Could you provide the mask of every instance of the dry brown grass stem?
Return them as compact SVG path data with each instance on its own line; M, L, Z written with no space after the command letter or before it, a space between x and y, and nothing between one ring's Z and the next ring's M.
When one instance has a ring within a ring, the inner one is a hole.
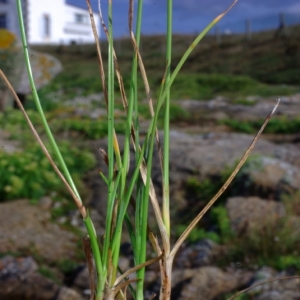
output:
M266 126L279 105L280 99L278 99L277 103L269 114L266 118L263 124L243 156L238 164L227 180L216 194L190 224L182 234L175 244L171 252L170 257L174 257L179 248L184 241L192 230L201 219L204 215L224 192L232 181L243 165L246 161L256 144L260 135L261 135Z

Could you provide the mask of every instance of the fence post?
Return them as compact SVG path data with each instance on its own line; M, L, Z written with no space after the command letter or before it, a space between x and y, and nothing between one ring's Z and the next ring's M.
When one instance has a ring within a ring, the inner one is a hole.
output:
M250 41L252 36L251 27L251 21L252 20L248 19L246 21L246 40L249 41Z
M215 29L216 43L219 44L221 43L221 35L220 26L216 26Z
M166 47L166 42L165 38L161 38L161 54L163 55L165 53Z
M285 21L285 17L284 13L280 13L279 16L279 25L275 32L275 37L282 36L286 37L288 34Z
M116 54L117 52L118 56L121 56L122 51L121 53L122 44L121 46L122 42L122 37L118 37L120 38L116 39L115 48L116 46Z

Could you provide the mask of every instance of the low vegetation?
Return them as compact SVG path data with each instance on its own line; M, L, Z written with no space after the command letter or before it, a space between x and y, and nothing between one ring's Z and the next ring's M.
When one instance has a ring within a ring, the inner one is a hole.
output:
M34 200L39 200L43 195L48 195L54 191L58 193L66 193L61 182L54 172L48 161L45 157L41 149L36 145L26 147L22 150L11 153L0 152L0 171L2 175L0 185L0 197L2 201L6 200L22 198L28 198ZM65 142L60 144L62 153L66 154L66 161L78 185L83 187L83 184L80 179L85 172L95 166L95 159L89 150L84 151L76 147L70 143Z
M276 117L270 120L268 126L265 130L265 133L276 134L293 134L299 132L300 124L300 117L290 118L283 116L281 117ZM226 119L219 122L223 124L227 125L235 131L245 133L254 134L260 127L262 120L244 121L232 119Z

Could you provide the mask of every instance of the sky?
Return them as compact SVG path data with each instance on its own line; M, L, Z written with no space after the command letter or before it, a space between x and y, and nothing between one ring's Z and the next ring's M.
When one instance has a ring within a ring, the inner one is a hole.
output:
M282 12L286 14L286 23L290 23L300 22L300 0L239 0L229 13L223 19L220 23L221 30L240 31L245 27L245 20L250 18L253 30L261 30L276 26L279 21L278 15ZM195 33L199 32L209 24L211 20L224 11L231 4L232 0L173 0L173 33ZM144 0L142 33L147 35L164 33L166 29L166 1L162 0ZM128 6L129 0L112 0L113 6L113 14L114 36L128 36L128 23L127 18ZM67 0L67 3L86 8L86 0ZM101 7L106 23L107 21L105 16L107 11L108 0L101 0ZM98 0L90 0L95 11L98 12Z

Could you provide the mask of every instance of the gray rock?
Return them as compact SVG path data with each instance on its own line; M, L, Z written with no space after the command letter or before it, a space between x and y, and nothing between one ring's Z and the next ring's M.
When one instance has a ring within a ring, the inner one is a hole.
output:
M81 300L83 299L81 295L76 291L72 289L65 287L61 287L56 297L56 300Z
M267 225L276 224L279 219L285 217L285 208L283 204L278 202L272 201L268 201L261 199L257 197L250 197L246 198L242 197L232 197L227 200L226 206L232 229L238 234L241 234L248 230L259 227L263 229Z
M221 249L219 245L208 239L204 239L194 244L184 247L183 245L183 249L176 255L174 263L174 267L183 268L198 268L202 266L206 266L212 264L214 259L219 254Z
M232 100L221 96L207 101L191 100L179 100L175 102L195 116L199 115L202 119L219 120L231 118L242 121L247 120L260 120L265 118L273 108L277 100L275 97L263 98L256 96L249 96L244 100L248 101L248 105L238 104L232 103ZM282 97L281 102L277 110L276 115L284 115L288 117L297 117L300 106L300 94L296 94L294 95Z
M3 257L0 262L0 280L4 280L7 278L18 278L22 280L26 277L27 277L34 273L38 270L38 266L36 262L34 261L32 257L19 258L15 258L11 256L8 255Z
M88 268L85 266L77 275L73 283L73 286L82 289L89 289L90 287L90 279L89 275Z
M60 61L51 55L45 53L41 53L36 51L30 50L30 59L33 76L36 87L38 89L48 84L57 74L61 72L62 68ZM21 75L20 81L16 89L17 92L21 94L27 94L31 93L31 89L28 77L27 71L24 65Z
M81 300L82 298L78 292L64 286L60 288L56 283L38 273L38 266L32 257L17 258L10 256L5 256L0 261L0 299L12 299L35 300L54 300L52 299L61 300Z
M254 158L248 165L248 176L251 181L258 187L264 189L275 190L277 186L282 190L286 189L287 190L291 189L294 190L298 189L300 180L300 169L290 163L283 161L279 159L263 156L259 156ZM244 173L246 171L241 171ZM253 165L251 168L251 164Z
M174 271L173 276L172 292L174 296L177 296L177 299L184 300L196 300L200 299L211 300L220 295L226 293L228 293L237 289L238 289L245 284L250 280L252 276L252 272L237 271L239 272L225 272L218 268L209 266L210 267L203 267L195 269L187 269ZM176 287L180 286L181 284L184 286L180 291L176 291Z
M290 279L278 280L269 282L255 287L247 292L247 293L251 295L255 295L260 294L254 300L267 300L280 299L295 300L299 298L300 288L300 278L292 278ZM256 285L265 281L273 279L278 279L289 275L284 272L276 272L273 268L264 267L257 271L253 277L257 279L250 285L252 286Z
M31 89L25 65L24 57L21 42L10 32L2 29L0 39L0 67L8 78L17 93L25 95L31 93ZM36 87L38 89L49 83L62 69L61 63L54 57L47 54L34 51L30 51L31 68ZM11 105L13 99L5 84L0 79L0 111L4 110L5 106ZM1 59L1 57L5 57L5 59Z
M27 200L18 200L5 203L0 203L0 226L1 230L0 235L0 253L23 251L32 251L34 254L39 255L46 261L51 262L57 261L61 259L71 259L75 257L76 245L78 237L74 234L61 228L56 224L51 222L50 217L50 211L35 205L30 205Z
M59 288L55 283L36 272L37 270L37 265L35 261L30 257L24 258L15 258L7 256L0 260L0 299L13 299L36 300L52 300L55 296Z
M247 148L253 140L253 136L244 134L228 133L198 134L193 135L178 131L171 131L170 142L171 142L170 161L170 199L172 199L172 208L179 210L189 209L190 206L194 199L188 199L185 190L186 182L190 177L194 177L200 182L205 179L210 178L219 185L222 182L221 177L226 168L232 168L243 155ZM279 145L271 142L260 138L246 167L239 173L234 186L228 186L234 195L261 196L265 198L278 199L288 190L293 191L300 186L300 148L295 145L287 144ZM106 192L107 188L105 184L100 178L98 172L91 173L88 182L93 193L89 202L93 206L100 212L105 210L106 196ZM162 178L157 155L155 154L152 175L158 198L162 195L161 184ZM107 145L107 139L91 142L91 148L95 149L95 154L99 158L98 163L99 168L104 172L108 169L97 149L101 148L106 149ZM150 208L150 223L154 219ZM120 145L123 145L123 139L120 135ZM133 153L130 158L133 160Z
M298 295L300 294L289 291L285 291L281 292L275 290L273 291L265 292L260 295L257 297L255 297L255 300L284 300L295 300L299 299Z
M0 41L0 65L1 69L9 80L14 85L18 80L20 71L24 64L23 62L22 49L21 44L16 35L11 32L1 28ZM0 85L0 89L6 86L2 79Z

